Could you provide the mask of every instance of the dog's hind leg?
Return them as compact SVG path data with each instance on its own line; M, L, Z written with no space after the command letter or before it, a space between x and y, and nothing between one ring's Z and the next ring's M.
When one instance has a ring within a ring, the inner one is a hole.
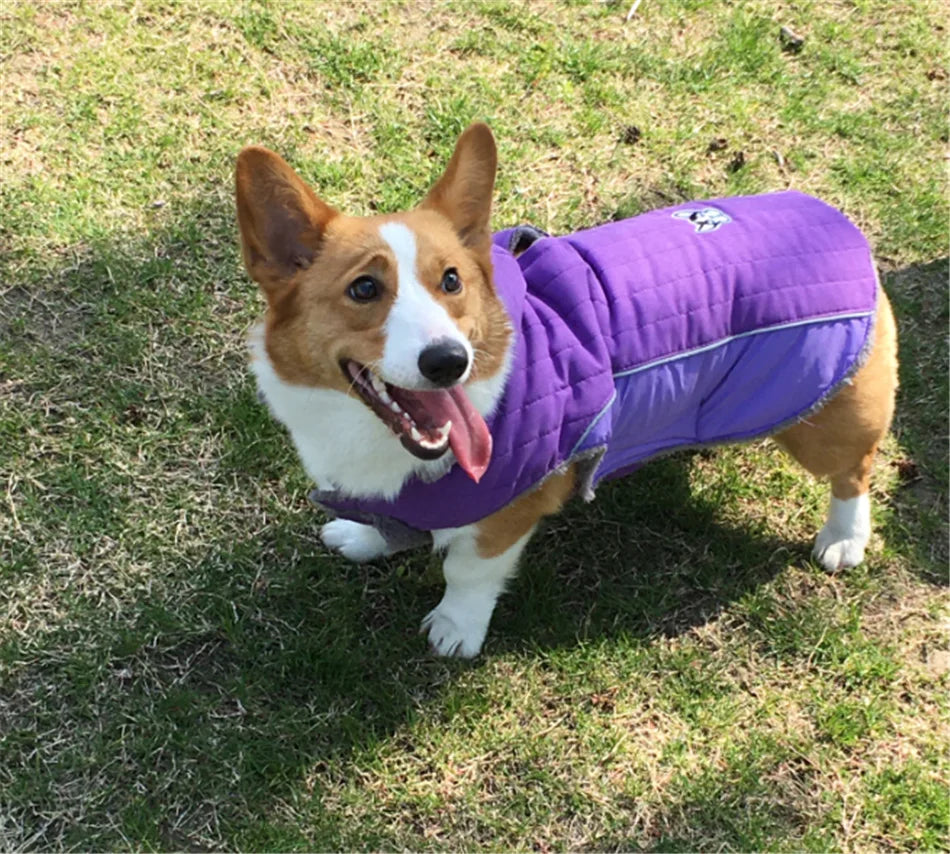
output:
M776 440L815 476L830 478L832 495L827 521L817 536L813 555L829 571L857 565L862 561L871 530L869 492L870 473L878 445L890 426L897 383L896 328L889 304L883 292L879 292L879 304L873 347L865 363L833 399L818 412L776 436Z
M865 549L870 538L871 526L869 492L869 478L876 447L868 452L854 470L833 476L831 480L831 497L828 518L816 538L812 555L827 571L835 571L842 568L857 566L863 561Z

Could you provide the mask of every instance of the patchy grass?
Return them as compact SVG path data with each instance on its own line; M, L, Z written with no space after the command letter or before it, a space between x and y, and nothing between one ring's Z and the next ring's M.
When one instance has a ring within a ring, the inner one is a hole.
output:
M948 847L947 354L947 198L938 153L946 146L946 23L938 2L724 3L651 0L626 24L627 2L483 3L48 2L19 1L0 9L0 251L0 847L18 849L261 849L934 850ZM830 578L806 557L827 497L769 443L664 459L551 522L530 546L521 575L499 608L485 653L474 665L428 658L415 623L439 597L436 563L419 554L356 568L320 549L305 480L285 437L257 404L244 367L243 336L261 306L239 265L231 197L231 165L241 144L259 141L280 151L335 204L357 214L412 205L443 165L458 132L474 118L491 121L501 150L496 223L527 221L560 232L692 197L797 187L838 203L874 242L903 335L899 417L874 474L875 534L865 567ZM781 50L781 24L805 35L800 54Z

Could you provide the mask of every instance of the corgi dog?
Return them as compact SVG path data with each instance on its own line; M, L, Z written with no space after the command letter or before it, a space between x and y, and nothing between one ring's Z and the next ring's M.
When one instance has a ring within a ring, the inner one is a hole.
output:
M422 622L431 646L439 655L471 657L480 652L495 604L538 523L577 492L589 499L598 480L673 449L770 435L813 475L831 480L830 510L813 548L816 561L831 571L861 563L870 534L869 476L876 450L892 419L897 378L895 323L862 235L834 209L798 193L704 201L555 239L529 227L493 235L488 226L498 157L491 130L478 122L461 134L445 171L415 210L371 217L348 217L317 196L280 156L260 146L242 149L236 165L236 201L244 264L266 298L266 315L250 336L251 366L264 401L291 436L302 463L320 489L314 498L338 517L322 526L322 542L353 561L370 561L423 541L444 552L445 595Z

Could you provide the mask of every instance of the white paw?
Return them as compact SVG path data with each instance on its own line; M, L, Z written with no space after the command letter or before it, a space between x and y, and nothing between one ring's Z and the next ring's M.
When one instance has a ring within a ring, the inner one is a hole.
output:
M384 537L373 526L342 519L337 519L324 525L321 530L321 539L328 548L335 550L354 562L365 562L389 554Z
M813 551L813 556L825 570L833 572L843 568L858 566L863 560L865 548L870 538L870 507L868 494L864 493L851 499L842 500L832 497L827 521L817 536Z
M818 534L813 550L813 556L822 566L826 570L832 572L845 568L857 566L863 561L868 538L860 535L850 536L846 533L826 525Z
M476 656L480 651L486 635L491 615L491 607L484 609L479 607L464 610L447 605L445 599L426 616L422 622L421 631L428 631L428 640L434 652L439 656L469 658Z

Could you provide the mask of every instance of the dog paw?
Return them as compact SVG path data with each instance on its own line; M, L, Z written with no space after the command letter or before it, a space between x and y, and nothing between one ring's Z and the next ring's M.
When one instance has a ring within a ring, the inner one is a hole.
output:
M420 631L427 632L430 645L435 654L446 657L474 658L480 651L486 635L491 614L490 609L487 616L469 613L465 614L447 607L444 601L424 618Z
M342 519L337 519L324 525L321 530L321 539L328 548L337 551L345 557L355 562L366 562L386 555L388 551L385 539L373 526Z
M857 566L863 561L868 538L860 535L852 535L832 527L826 526L818 533L812 553L814 557L826 571L833 572L845 568Z

